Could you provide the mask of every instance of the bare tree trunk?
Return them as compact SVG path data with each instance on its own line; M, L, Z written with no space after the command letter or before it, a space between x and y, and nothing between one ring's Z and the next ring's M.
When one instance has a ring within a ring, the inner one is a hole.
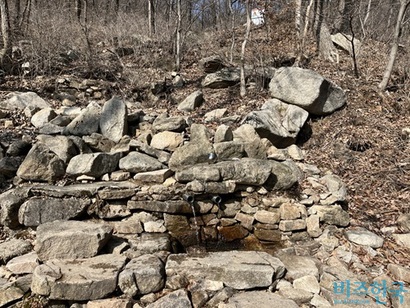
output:
M148 0L148 14L149 30L149 34L151 38L156 32L155 21L155 11L154 0Z
M2 41L3 45L1 50L0 48L0 62L1 68L4 72L9 73L12 68L12 58L11 60L12 50L11 33L9 15L8 5L7 0L0 0L0 11L1 25L0 23L2 37Z
M306 39L309 26L309 20L311 17L310 15L314 0L310 0L310 1L307 8L306 7L306 12L304 24L304 29L302 34L298 34L300 35L299 41L298 52L295 63L295 66L299 66L301 62L303 57L303 53Z
M180 71L181 62L180 64L181 58L181 22L182 18L181 11L181 0L177 0L176 2L177 6L177 20L176 39L176 71L180 72L178 71Z
M233 61L233 55L235 44L235 16L234 12L233 5L231 2L231 0L228 0L230 4L229 6L229 10L231 15L231 25L232 39L230 51L230 63L234 62Z
M302 0L295 0L295 24L296 36L298 44L298 48L296 49L300 49L300 45L301 31L301 16L302 4Z
M246 45L250 35L251 22L250 13L250 5L249 1L251 0L246 0L246 10L247 18L246 27L246 31L243 43L242 42L241 57L240 78L240 96L243 97L246 95L246 90L245 69L245 55Z
M76 7L75 7L77 19L79 23L80 22L81 23L82 7L82 1L80 0L75 0L76 2Z
M410 4L410 0L400 0L400 7L395 28L392 46L390 53L388 62L384 73L383 78L378 87L381 91L385 90L390 79L396 58L397 54L402 25L404 16L407 9Z

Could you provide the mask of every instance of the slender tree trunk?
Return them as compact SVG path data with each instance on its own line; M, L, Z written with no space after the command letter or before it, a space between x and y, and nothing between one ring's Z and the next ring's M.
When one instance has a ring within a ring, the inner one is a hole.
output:
M232 40L231 44L230 53L230 63L234 62L233 61L233 56L235 44L235 16L233 6L232 2L231 4L230 2L229 9L231 17L231 28L232 36L231 40ZM230 0L228 1L231 2Z
M385 90L390 79L396 58L398 49L400 34L402 26L403 18L407 9L410 4L410 0L400 0L400 7L395 28L392 46L390 53L389 58L382 80L378 86L381 91Z
M78 22L81 22L82 10L82 0L75 0L76 2L76 8L75 6L76 14Z
M181 22L182 18L181 11L181 0L176 0L177 8L177 20L176 39L176 71L180 72L178 71L180 71L181 62L180 64L181 58Z
M246 27L246 31L243 43L242 42L241 57L240 78L240 96L243 97L246 95L246 90L245 69L245 55L246 45L250 35L251 22L250 13L250 0L246 0L246 10L247 18Z
M156 32L155 21L155 9L154 0L148 0L148 14L149 30L149 34L151 38Z
M11 32L10 25L8 5L7 0L0 0L0 11L1 25L0 23L2 37L2 41L3 45L1 50L0 48L0 62L1 70L7 73L11 72L12 67L12 63L11 59L12 51Z
M295 63L295 66L299 66L301 62L303 57L303 53L306 39L309 26L309 20L311 17L310 15L314 0L310 0L310 1L306 9L306 13L305 17L303 33L298 35L300 35L300 37L298 40L299 44L298 45L298 52Z

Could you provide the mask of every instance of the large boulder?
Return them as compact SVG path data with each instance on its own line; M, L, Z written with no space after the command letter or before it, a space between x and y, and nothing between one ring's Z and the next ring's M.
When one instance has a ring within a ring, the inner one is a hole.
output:
M127 131L127 107L125 103L116 96L105 103L102 110L100 121L100 125L101 133L106 137L114 142L118 143L122 137Z
M50 299L61 300L83 301L99 299L103 298L115 291L117 284L117 279L119 272L125 263L127 257L107 254L94 257L89 259L73 260L50 260L39 266L34 270L31 287L33 293L45 296Z
M24 160L17 171L17 176L21 177L22 179L36 181L54 181L59 179L64 176L65 172L65 165L63 161L45 145L40 143L38 143L33 146Z
M192 256L184 254L178 254L172 255L167 259L166 269L167 277L171 277L175 275L183 276L192 281L210 280L223 282L227 286L238 290L266 287L270 286L276 279L280 279L285 274L285 267L281 261L265 252L249 251L228 251L224 252L205 253L199 256Z
M80 175L86 175L95 177L99 177L105 174L116 170L119 160L120 156L119 154L97 153L90 154L81 154L76 156L71 159L68 165L66 170L67 174L75 176Z
M186 111L189 112L194 110L202 105L204 101L203 95L202 91L199 90L192 93L181 102L178 106L178 110L182 111Z
M37 229L37 234L35 248L39 258L42 261L56 258L63 259L87 258L95 256L107 242L111 238L112 228L107 225L98 224L89 222L77 221L55 221L40 225Z
M288 103L299 106L314 115L324 115L329 114L342 107L346 102L345 92L339 87L319 74L313 71L296 67L282 67L276 71L269 85L270 92L273 97Z
M243 122L252 125L260 136L263 138L267 138L274 145L278 147L285 147L295 142L297 136L300 130L305 123L309 115L309 113L303 109L297 106L288 104L276 99L271 99L266 102L259 111L252 111L246 116Z
M34 197L23 203L19 210L19 222L23 225L33 227L48 222L59 220L66 220L75 218L83 214L90 203L90 199L70 198L52 198Z
M40 135L36 137L38 141L46 145L50 150L50 151L55 153L63 162L68 163L71 158L78 154L77 149L74 142L69 138L65 136L54 136L44 135Z
M93 102L88 105L85 109L68 124L64 131L65 134L69 134L79 136L90 135L94 133L98 132L101 112L101 108L98 104Z
M240 69L238 68L224 68L219 71L206 75L203 81L202 82L202 87L212 88L216 89L217 88L226 88L234 85L240 82Z
M9 94L8 93L6 100L0 102L0 109L4 109L11 110L17 109L23 111L27 107L32 108L36 108L41 109L50 107L51 106L34 92L27 92L23 93L19 92L14 92Z

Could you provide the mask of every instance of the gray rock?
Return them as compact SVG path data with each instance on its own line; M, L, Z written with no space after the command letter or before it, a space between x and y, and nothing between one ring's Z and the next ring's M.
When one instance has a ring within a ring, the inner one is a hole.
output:
M167 178L171 177L174 173L172 170L168 169L162 169L158 170L138 173L134 176L134 180L141 181L141 182L158 183L160 184L164 182Z
M246 156L245 147L243 143L232 141L226 141L228 142L213 143L215 153L219 161L232 159L245 157Z
M159 162L164 163L168 163L169 160L171 156L171 154L165 151L159 150L142 142L135 140L131 140L130 143L130 147L134 147L140 152L142 152L150 156L155 157L157 158Z
M83 136L82 138L89 147L95 152L111 152L115 145L115 142L98 133L93 133L89 136ZM117 151L120 152L122 151Z
M75 307L71 306L70 308L139 308L139 306L136 307L132 305L132 301L130 299L112 298L107 298L109 299L104 299L91 301L87 302L86 307Z
M78 116L74 118L74 120L65 128L65 133L78 136L90 135L94 133L98 132L99 124L100 120L101 108L97 103L90 103Z
M33 227L48 222L59 220L67 220L75 218L84 213L90 203L90 199L68 198L61 199L59 198L54 198L34 197L23 203L19 210L19 222L23 225Z
M227 252L221 252L209 253L198 256L191 256L184 254L171 255L167 261L166 268L167 278L176 275L181 275L196 281L203 279L218 281L222 282L227 286L237 289L250 289L258 287L267 287L271 285L274 280L283 276L285 271L283 263L278 259L264 252L248 251L229 251Z
M327 80L317 73L310 70L294 67L283 67L276 70L276 71L269 85L270 91L272 96L283 101L300 107L315 115L325 115L331 113L340 108L346 103L346 99L344 91L339 87Z
M64 128L60 126L51 123L47 123L39 129L39 133L41 134L48 135L54 135L61 134L64 132Z
M343 210L341 206L337 205L328 206L324 205L323 206L319 205L315 205L311 207L310 207L308 211L310 215L314 214L318 214L321 222L327 223L327 224L345 227L349 225L350 221L349 214L345 211Z
M320 179L321 182L326 185L329 191L333 195L329 198L325 199L326 202L330 198L332 203L339 202L345 202L346 200L347 194L347 190L346 186L343 182L338 176L332 174L330 175L326 175L321 178Z
M212 56L200 59L199 63L203 68L205 73L212 73L216 72L221 69L225 67L227 67L226 66L220 56L216 55Z
M360 53L361 45L361 41L356 38L352 39L352 36L347 34L337 33L332 35L331 34L331 39L334 44L340 47L345 50L351 55L353 55L352 40L353 39L353 43L355 51L355 55L361 54Z
M369 246L373 248L379 248L383 246L384 240L383 238L379 236L374 233L367 230L363 228L357 228L359 229L345 231L345 235L348 240L352 242L360 245Z
M1 286L0 289L0 307L9 307L12 303L16 302L21 299L22 299L25 293L24 291L17 287L12 285L13 284L8 284L5 286Z
M393 234L393 237L398 244L407 248L410 248L410 233L406 233L408 234Z
M233 133L230 127L224 124L218 126L214 136L214 143L217 143L229 141L233 141Z
M201 84L203 88L204 87L216 89L219 88L226 88L234 85L240 82L240 69L238 68L224 68L220 70L220 71L206 75Z
M131 297L140 294L147 294L159 291L164 287L165 278L164 275L164 265L160 259L156 256L147 254L131 260L125 267L119 275L118 280L118 285L122 292Z
M9 271L16 275L29 274L33 273L34 269L39 265L37 254L35 252L31 252L20 256L15 257L8 262L7 261L6 267Z
M57 136L39 135L36 139L45 145L54 153L65 163L68 163L71 159L73 157L78 154L77 148L72 140L65 136Z
M153 131L158 132L165 131L182 132L187 126L186 120L182 117L178 116L174 117L157 117L153 123L152 126Z
M128 194L132 194L127 189L136 190L138 186L134 183L126 181L120 182L106 181L108 182L98 182L86 184L76 184L64 186L44 185L36 185L32 186L31 190L33 194L59 198L70 197L75 197L79 198L86 197L91 197L97 194L98 190L111 190L113 195L118 196L119 199L125 194L129 196ZM121 190L126 190L125 192Z
M45 124L49 122L57 116L57 115L53 109L51 108L44 108L33 115L31 119L31 122L34 127L39 128L43 127Z
M189 142L189 143L178 148L175 151L171 156L169 162L169 166L171 170L176 170L181 167L184 166L192 165L200 163L209 162L210 154L214 151L211 142L205 142L204 143L198 142Z
M100 127L102 135L113 141L117 143L121 140L122 136L126 134L128 128L127 115L127 106L120 98L114 97L106 102L103 107L100 119Z
M273 304L275 307L279 307L296 308L300 306L294 302L295 301L286 298L276 293L272 293L267 291L253 291L249 292L235 294L228 300L227 304L220 305L217 307L224 308L252 308L256 307L261 308L271 308Z
M400 228L405 232L410 232L410 214L401 214L397 219L397 223Z
M30 195L30 188L24 187L16 188L5 192L0 195L0 224L13 229L19 226L18 215L19 209L21 205Z
M0 243L0 264L5 264L10 260L15 257L23 255L27 253L32 250L32 248L31 244L27 241L20 239L14 239L16 238L8 240L2 243Z
M142 254L150 254L162 251L171 251L171 242L170 238L168 234L154 233L142 233L140 237L135 240L131 241L131 245L132 249Z
M150 144L153 148L161 150L174 151L183 143L183 136L179 133L167 131L163 131L163 132L158 133L153 136Z
M316 277L312 275L308 275L298 278L293 281L293 286L295 289L299 289L307 291L315 294L319 294L320 290L320 286L318 281Z
M297 106L287 104L276 99L271 99L265 103L259 111L253 111L246 116L243 122L253 126L261 137L269 139L273 145L280 147L284 147L294 143L299 132L309 116L308 112Z
M314 259L310 257L304 256L300 256L289 254L280 253L277 256L285 266L287 271L285 278L290 281L295 281L293 280L309 275L313 275L317 280L319 277L319 271Z
M27 154L31 148L31 143L28 142L23 140L15 140L17 141L13 141L9 146L6 152L7 155L10 156L22 156L27 155Z
M204 103L204 100L202 91L198 90L192 93L187 97L178 105L177 109L181 111L186 111L188 112L193 111Z
M280 230L285 232L290 231L305 230L306 228L306 220L304 219L297 219L295 220L281 220L279 224L279 228Z
M46 296L51 299L60 300L87 301L104 298L115 290L117 286L117 279L119 272L125 263L127 257L112 255L101 255L92 258L79 260L50 260L39 266L34 270L31 288L34 294Z
M264 159L268 156L266 154L268 146L263 142L253 126L245 123L236 129L233 133L234 138L233 141L240 142L244 144L246 154L250 158Z
M162 297L158 300L153 303L149 304L146 308L164 308L168 307L183 308L192 308L192 305L188 296L188 294L186 290L181 289L170 293Z
M108 173L116 170L119 161L120 155L116 154L100 153L94 153L92 154L80 154L72 158L69 163L67 167L66 173L73 176L86 175L95 177L99 177L106 173Z
M161 163L156 159L152 157L145 154L133 151L119 161L119 167L120 169L134 173L153 171L166 168L166 166Z
M287 287L285 288L281 288L279 292L279 294L283 296L283 297L293 301L300 306L310 301L313 297L313 293L307 291L302 289L295 289L291 287Z
M216 165L195 165L190 167L182 169L176 172L175 179L180 182L185 183L195 180L206 182L212 181L216 182L221 179L221 175L219 170Z
M17 171L24 159L23 157L4 157L0 159L0 175L5 176L3 177L11 178L15 176Z
M258 221L265 224L274 224L279 223L280 219L280 215L279 211L275 210L271 211L262 210L258 210L254 215L254 218Z
M6 100L0 102L0 109L12 110L17 109L23 111L27 107L36 107L40 109L47 108L51 106L36 94L37 93L31 92L24 92L26 93L18 92L12 92L6 96Z
M220 108L208 112L204 115L204 119L205 123L214 122L214 121L218 121L224 117L225 115L226 117L227 109L228 108Z
M289 146L286 150L291 159L295 160L296 161L300 161L304 160L305 156L302 150L297 145L293 144L294 145Z
M32 148L22 163L17 171L17 176L18 176L25 180L40 181L54 181L59 179L64 176L65 172L65 165L63 161L59 159L57 155L51 152L48 147L40 143L36 143Z
M108 226L89 222L73 221L56 221L40 225L37 229L37 234L35 246L35 251L37 252L39 259L43 261L55 258L65 259L86 258L92 257L96 255L111 237L112 229Z
M158 212L162 213L183 214L187 214L192 213L192 209L188 202L181 200L159 201L154 200L150 201L134 201L130 200L127 204L128 209L133 210L140 210Z
M408 283L410 283L410 271L409 269L399 265L395 264L388 264L387 268L391 273L395 280L396 279L398 281L402 281Z

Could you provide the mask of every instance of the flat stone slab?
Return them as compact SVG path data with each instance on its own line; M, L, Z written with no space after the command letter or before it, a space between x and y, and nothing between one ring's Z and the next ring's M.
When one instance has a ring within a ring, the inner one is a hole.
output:
M32 250L32 247L30 243L24 240L20 239L11 239L11 240L4 242L0 244L0 264L4 264L13 258L24 254Z
M190 301L186 290L181 289L170 293L160 298L160 299L153 303L145 307L148 308L163 308L167 307L182 308L192 308L192 306L191 301Z
M31 192L36 195L41 195L60 198L65 197L90 197L96 194L100 190L105 189L105 191L109 190L114 191L129 189L136 189L138 186L134 183L127 181L118 182L112 181L108 181L106 182L98 182L82 184L75 184L67 186L41 185L35 185L31 188Z
M158 212L174 214L187 214L192 213L192 208L188 202L180 200L170 201L158 201L152 200L154 201L127 201L127 208L130 210L142 210L152 212Z
M94 257L89 259L67 260L50 260L39 266L35 269L31 286L32 292L35 294L46 296L51 299L60 300L72 300L77 301L101 299L114 291L117 286L117 279L119 272L126 262L126 257L122 256L108 254Z
M70 198L54 198L34 197L23 203L19 210L19 223L26 226L37 226L44 223L59 220L66 220L75 218L82 214L90 203L90 199Z
M369 246L373 248L379 248L383 246L384 240L383 238L374 233L367 230L363 228L362 228L355 230L351 230L345 231L345 235L348 240L356 244L367 246Z
M53 222L42 224L37 229L37 235L35 247L35 251L37 252L39 259L43 261L56 258L63 259L90 258L89 257L94 257L110 238L113 229L107 225L98 224L89 222L75 221L63 221L59 220Z
M250 289L260 287L267 287L271 285L274 280L283 276L286 268L280 260L264 252L250 251L229 251L227 252L219 252L209 253L198 256L194 256L183 254L171 255L168 259L166 266L166 273L168 278L174 275L180 275L192 280L197 281L203 279L223 282L227 286L236 289Z
M254 307L263 308L282 307L291 308L295 308L300 307L295 302L291 300L281 296L279 294L273 293L266 291L253 291L251 292L239 293L232 296L229 300L227 304L222 304L217 307L224 308L256 308Z

